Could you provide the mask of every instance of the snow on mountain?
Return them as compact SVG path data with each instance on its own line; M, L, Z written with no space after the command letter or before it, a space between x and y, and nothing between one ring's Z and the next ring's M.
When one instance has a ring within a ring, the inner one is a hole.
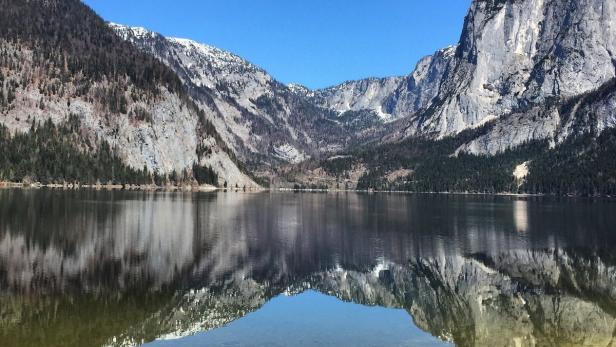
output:
M420 61L412 75L402 78L369 79L350 82L315 92L315 102L338 112L369 110L390 121L397 120L395 126L386 128L387 139L399 139L411 136L429 136L440 138L489 123L497 124L492 132L466 147L469 152L493 154L531 140L546 139L557 143L572 133L571 124L564 124L563 120L572 121L568 114L561 114L554 105L601 88L616 76L616 65L613 53L616 49L616 5L610 0L556 1L512 0L475 0L472 4L466 19L459 44L444 49ZM610 108L602 108L607 112L602 113L594 126L600 129L612 126L614 116Z
M485 1L476 0L471 4L459 43L445 48L420 60L413 72L406 76L358 80L319 90L311 90L299 84L282 85L262 69L231 53L186 39L166 38L143 29L112 25L119 35L154 55L173 68L190 87L193 96L208 113L217 130L241 160L256 168L298 161L361 144L398 140L413 136L429 136L436 139L490 124L487 132L458 150L479 154L493 154L532 140L547 139L554 144L583 129L604 129L613 126L615 117L609 106L612 102L605 99L594 106L585 98L584 107L576 107L573 118L570 109L559 106L583 95L594 93L616 76L614 58L616 5L606 0L585 0L566 6L566 0L546 1L517 0ZM597 120L589 120L581 129L576 118L589 119L589 112L603 110Z
M437 95L445 67L454 55L456 47L451 46L437 52L433 55L425 57L419 61L414 71L410 75L403 77L371 78L354 81L349 81L339 85L315 91L310 96L314 102L324 107L332 109L341 114L350 111L372 111L384 121L391 121L412 115L421 109L429 105L430 101Z
M305 97L310 97L314 96L314 92L310 89L303 85L296 83L291 83L287 85L287 86L290 91L298 95Z
M49 30L59 37L71 36L62 42L66 46L57 50L27 41L19 44L5 36L0 38L0 50L5 53L0 72L2 82L15 85L11 92L16 98L1 109L0 122L12 132L29 132L34 122L41 124L49 119L58 124L74 119L78 120L81 128L75 146L94 147L104 141L111 145L125 164L137 169L145 168L163 175L192 170L193 164L210 165L219 176L221 185L224 181L242 186L257 187L256 183L241 170L213 129L206 129L207 125L195 111L195 107L181 88L174 85L175 75L161 64L146 56L129 45L117 45L123 43L89 8L77 1L65 2L62 10L46 1L28 3L32 13L59 21L75 16L84 17L82 22L40 29L13 27L14 34L45 42ZM101 63L97 73L76 72L68 68L70 59ZM150 76L130 77L131 72L138 76L141 66L131 67L125 58L138 60L154 71ZM152 34L141 28L134 28L129 34L136 39L154 38ZM54 66L58 54L63 54L64 65L62 79ZM115 74L104 68L104 63L117 64L121 73ZM109 41L117 49L107 55L100 54ZM79 34L89 30L87 35L66 34L72 24ZM88 42L93 36L105 38L102 42ZM18 16L23 9L20 4L13 15ZM128 31L118 31L121 36L128 37ZM78 56L71 49L83 51ZM167 76L166 80L156 77Z
M203 44L188 39L168 38L141 28L132 28L115 24L109 24L122 38L131 42L141 49L152 54L175 71L189 89L194 99L206 113L223 139L241 160L254 170L268 170L281 163L296 163L300 160L316 155L329 146L331 138L334 142L343 141L347 135L339 136L343 131L340 126L330 124L327 119L331 111L314 105L292 91L292 89L277 81L264 70L234 54ZM326 126L330 128L326 132L321 129ZM327 132L333 132L332 137Z

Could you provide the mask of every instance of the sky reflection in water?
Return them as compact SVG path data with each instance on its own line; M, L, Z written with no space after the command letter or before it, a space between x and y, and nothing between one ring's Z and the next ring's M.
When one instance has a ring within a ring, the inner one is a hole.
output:
M449 340L461 346L523 345L574 346L584 343L588 345L610 345L616 326L616 259L612 254L616 243L614 203L610 201L447 195L222 193L200 194L127 192L0 190L0 345L5 346L75 346L136 345L164 338L189 336L171 345L283 344L304 345L339 345L342 340L351 345L430 345Z

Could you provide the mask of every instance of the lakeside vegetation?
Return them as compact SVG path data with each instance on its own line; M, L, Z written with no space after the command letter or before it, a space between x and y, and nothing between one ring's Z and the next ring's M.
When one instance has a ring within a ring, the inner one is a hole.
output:
M450 155L470 136L476 136L475 131L439 141L420 139L410 139L400 143L357 151L320 164L329 175L343 177L358 162L368 164L369 169L359 179L356 190L423 192L544 194L590 196L603 195L616 195L616 129L609 129L596 136L590 133L570 138L555 148L550 149L546 141L535 141L493 156L481 156L468 154ZM39 124L33 121L30 131L12 135L5 126L0 125L0 181L35 183L46 185L116 185L153 186L218 185L219 177L211 167L195 165L182 171L163 174L149 171L146 167L138 169L127 166L112 147L104 141L94 146L81 136L79 120L73 116L65 123L57 125L49 120ZM324 184L307 184L295 183L293 189L327 190L335 187ZM513 176L515 167L528 161L529 174L521 180ZM407 169L409 173L392 182L387 177L387 173L401 168Z
M547 141L533 141L491 156L460 153L456 156L452 155L460 146L488 130L491 125L487 124L484 128L466 131L456 136L437 141L415 138L398 143L387 144L373 148L367 148L346 153L333 160L322 161L319 165L330 175L337 178L348 177L350 170L360 164L369 168L359 179L356 189L363 190L423 192L478 193L494 194L499 193L573 195L581 196L616 195L616 129L607 129L599 135L589 132L571 137L554 148L550 148ZM522 179L516 178L513 173L516 167L523 163L528 163L529 173ZM388 174L403 169L410 173L394 180L388 179Z
M5 126L0 125L0 181L17 182L39 182L43 184L61 184L66 183L91 184L106 184L115 185L120 184L143 185L181 185L191 183L218 185L218 176L212 168L194 164L191 170L185 169L181 172L162 173L152 172L145 167L138 169L127 166L118 155L116 151L104 140L98 146L81 140L79 119L71 116L68 122L58 125L49 120L39 125L33 120L30 132L11 134Z

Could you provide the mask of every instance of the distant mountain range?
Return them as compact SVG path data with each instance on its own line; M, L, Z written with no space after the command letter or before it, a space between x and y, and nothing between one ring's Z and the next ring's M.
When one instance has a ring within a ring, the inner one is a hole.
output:
M199 166L215 172L217 185L385 189L420 191L537 192L587 195L616 193L615 135L616 115L615 82L616 6L607 0L474 0L466 18L459 43L422 59L408 76L359 80L320 90L280 83L262 69L229 52L186 39L168 38L145 29L106 23L79 1L4 0L0 38L2 96L0 106L0 120L8 134L29 131L34 123L50 119L56 124L66 123L70 117L79 121L76 149L90 153L96 146L107 142L124 165L143 173L133 180L148 182L148 177L192 181ZM43 170L25 169L18 158L0 158L0 164L11 169L0 170L0 180L41 179ZM54 181L78 179L59 172L44 178Z

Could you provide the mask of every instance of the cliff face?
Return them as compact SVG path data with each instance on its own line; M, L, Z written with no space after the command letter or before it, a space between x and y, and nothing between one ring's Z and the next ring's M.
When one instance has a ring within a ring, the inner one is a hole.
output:
M573 97L565 98L558 102L531 106L527 109L512 112L495 121L487 133L480 136L461 146L458 151L476 154L488 154L493 155L529 141L547 139L552 147L557 145L572 135L587 133L598 135L604 130L616 127L616 79L612 79L596 89Z
M337 122L332 111L314 104L309 99L277 81L264 70L231 53L187 39L168 38L142 28L133 28L111 24L118 35L141 50L155 57L173 70L189 90L193 100L199 104L224 140L239 158L254 170L268 170L268 167L287 163L296 164L320 153L343 148L354 135Z
M370 110L381 119L387 122L412 115L430 103L433 98L438 95L440 85L445 69L455 53L456 47L448 47L422 59L417 65L413 73L403 77L376 78L354 81L349 81L337 86L305 93L312 101L322 106L333 110L340 114L350 111Z
M616 5L609 1L475 1L470 9L455 60L445 77L438 101L433 105L434 113L428 117L418 119L410 132L433 132L442 137L493 120L499 124L504 117L508 129L517 135L504 138L499 147L517 145L527 140L542 138L558 139L569 135L570 131L563 120L567 115L561 110L555 112L551 105L598 89L615 76L613 53L616 43ZM600 114L597 123L606 124L606 118L613 118L612 112ZM527 118L534 119L528 123Z
M387 79L375 86L373 80L351 82L314 93L323 97L322 104L341 112L347 109L369 109L390 119L402 119L397 125L388 129L388 138L396 139L424 135L440 138L493 122L499 127L488 136L470 145L466 150L475 153L493 153L535 139L550 139L557 142L581 129L572 129L568 123L571 109L563 110L552 106L584 94L591 93L608 83L616 74L613 54L616 44L616 5L610 0L555 1L513 0L476 0L471 5L458 46L438 52L435 56L423 60L412 74L405 78ZM614 111L599 104L593 107L601 109L592 126L600 129L614 124ZM592 115L595 110L581 110L578 116ZM609 105L612 101L606 99L600 102Z

